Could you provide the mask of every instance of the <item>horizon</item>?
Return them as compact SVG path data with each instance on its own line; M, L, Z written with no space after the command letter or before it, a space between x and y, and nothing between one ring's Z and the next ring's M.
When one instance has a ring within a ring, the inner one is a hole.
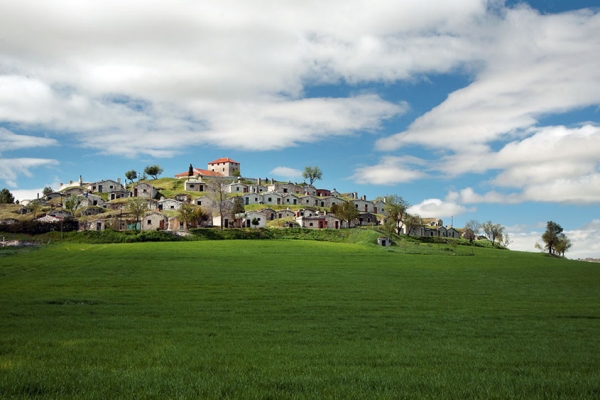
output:
M121 178L132 168L141 173L146 165L161 164L166 178L225 156L241 163L242 176L298 181L305 166L320 166L324 176L315 186L372 197L396 194L407 200L421 217L436 217L460 227L472 219L503 224L513 240L510 249L534 252L548 221L558 222L573 243L567 258L600 258L600 13L596 2L589 0L562 2L542 0L393 1L366 6L360 1L335 1L324 4L276 2L261 5L237 0L204 3L161 1L89 4L8 1L0 20L0 122L0 184L20 200L31 199L47 185L57 191L59 183L82 178L88 181Z

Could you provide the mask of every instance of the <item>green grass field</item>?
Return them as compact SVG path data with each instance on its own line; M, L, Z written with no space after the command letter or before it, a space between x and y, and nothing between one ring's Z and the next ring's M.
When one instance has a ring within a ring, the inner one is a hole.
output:
M564 399L600 398L600 266L539 255L481 248L468 249L476 256L414 255L368 245L295 240L166 242L162 243L98 244L63 243L17 254L0 251L0 398L111 398L372 399L376 398L439 399L497 398Z

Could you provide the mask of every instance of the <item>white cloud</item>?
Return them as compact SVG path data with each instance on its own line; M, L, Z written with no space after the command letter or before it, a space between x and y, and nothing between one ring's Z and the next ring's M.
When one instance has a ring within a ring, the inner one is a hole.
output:
M447 218L460 215L466 212L471 212L475 210L472 208L470 209L464 206L451 201L443 201L440 199L424 199L421 203L411 206L408 210L409 213L418 215L424 218Z
M17 187L17 176L22 174L31 177L31 169L38 168L44 166L58 165L58 161L51 159L23 158L16 158L12 159L0 158L0 180L4 180L9 187Z
M541 15L528 7L520 6L513 9L504 9L502 18L487 20L493 24L476 26L472 45L478 48L481 59L473 83L450 94L445 101L414 121L405 131L377 141L377 149L384 151L393 151L407 145L425 146L442 152L442 158L429 166L429 173L451 176L498 171L497 176L488 183L504 190L492 190L483 195L465 193L466 202L517 202L530 200L575 203L600 202L600 194L592 185L597 184L600 164L597 154L600 147L600 128L591 123L575 128L560 126L536 126L541 118L551 114L559 114L589 106L600 106L600 75L595 54L600 53L600 14L589 10L551 15ZM503 143L501 150L492 150ZM514 190L506 194L506 188Z
M600 49L600 15L587 12L575 12L549 16L540 14L528 8L518 8L507 10L505 20L479 35L494 34L493 43L479 42L484 66L472 84L451 94L446 101L414 121L406 131L380 140L377 146L383 150L400 147L409 144L418 144L430 147L449 149L459 153L470 146L492 142L534 125L543 114L558 113L600 103L600 71L597 67L596 55Z
M312 143L334 135L347 135L378 130L382 121L405 112L406 104L391 104L372 93L345 98L304 99L304 86L317 82L360 82L411 79L425 72L443 73L459 68L476 57L476 47L471 46L469 25L486 18L487 0L450 1L420 0L381 2L375 5L356 0L321 2L274 2L266 8L241 0L226 0L216 3L181 1L175 6L166 1L79 3L64 0L48 5L23 0L4 7L0 21L0 82L0 120L24 126L41 126L52 131L72 133L81 144L108 153L132 156L141 153L163 158L177 154L181 142L191 146L210 144L231 148L253 150L279 149L303 143Z
M301 178L302 176L302 171L297 169L287 167L279 166L270 171L270 174L272 174L276 176L285 178L290 179L294 179Z
M58 143L55 139L33 136L16 134L6 129L0 127L0 151L13 150L35 147L44 147L56 145Z
M372 166L365 166L356 168L355 173L351 177L356 183L361 184L392 185L409 182L414 180L423 178L427 176L424 172L409 166L412 165L422 166L424 162L414 157L406 156L402 157L386 156L381 158L379 164Z

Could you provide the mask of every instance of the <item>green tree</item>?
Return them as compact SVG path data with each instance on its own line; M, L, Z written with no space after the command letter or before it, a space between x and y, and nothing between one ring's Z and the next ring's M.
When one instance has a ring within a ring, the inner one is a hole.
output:
M387 218L385 222L393 223L394 228L397 234L400 234L403 226L407 209L410 207L410 204L400 196L396 195L388 195L384 197L385 204L384 209L384 213Z
M159 177L163 172L163 168L158 165L154 164L156 165L147 166L144 170L145 174L150 176L154 179L158 179L158 175Z
M194 170L192 164L190 163L188 171L188 181L194 174Z
M251 224L254 225L255 229L259 224L260 223L256 217L252 219Z
M554 248L557 254L562 256L564 257L565 252L572 247L572 244L569 238L563 233L561 233L558 238L558 241L554 244Z
M37 218L37 214L41 208L42 206L41 202L38 200L34 200L30 202L29 202L27 206L28 211L32 213L33 213L33 217L34 219Z
M186 228L191 228L199 226L201 223L207 219L208 215L205 210L198 206L190 204L184 204L178 212L178 218L180 222L185 222Z
M125 173L125 177L132 183L134 182L134 180L138 178L138 174L136 170L130 170Z
M233 200L233 206L231 212L231 213L232 220L236 220L235 219L236 214L244 213L245 209L243 199L241 196L236 196Z
M417 214L412 215L407 213L405 215L404 222L406 229L407 234L410 235L416 233L416 230L423 225L421 217Z
M0 204L13 204L15 201L14 197L11 192L8 189L4 188L0 191Z
M64 202L64 208L68 211L73 215L75 215L76 210L78 209L81 204L82 200L82 197L74 194L69 196L68 196Z
M135 226L135 230L137 231L142 217L143 217L148 209L148 202L143 198L138 197L134 197L127 200L127 210L129 214L133 216L136 222Z
M555 251L555 246L561 239L561 235L564 229L560 225L552 221L548 221L546 231L542 234L542 239L545 244L545 248L547 249L549 254L553 254Z
M337 206L335 215L341 220L347 222L347 228L350 228L351 222L359 217L360 213L356 207L352 202L347 201L342 204Z
M48 187L44 187L43 192L42 192L44 196L46 196L52 193L53 193L53 189L51 187L47 186Z
M312 167L310 166L306 166L302 174L303 178L308 180L310 185L312 185L315 180L321 180L322 178L322 173L321 169L317 166Z

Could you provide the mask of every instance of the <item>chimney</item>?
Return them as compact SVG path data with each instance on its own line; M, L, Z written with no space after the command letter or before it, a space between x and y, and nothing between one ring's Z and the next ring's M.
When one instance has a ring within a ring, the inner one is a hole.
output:
M119 185L121 182L120 181L120 177L118 177L117 176L116 181Z

